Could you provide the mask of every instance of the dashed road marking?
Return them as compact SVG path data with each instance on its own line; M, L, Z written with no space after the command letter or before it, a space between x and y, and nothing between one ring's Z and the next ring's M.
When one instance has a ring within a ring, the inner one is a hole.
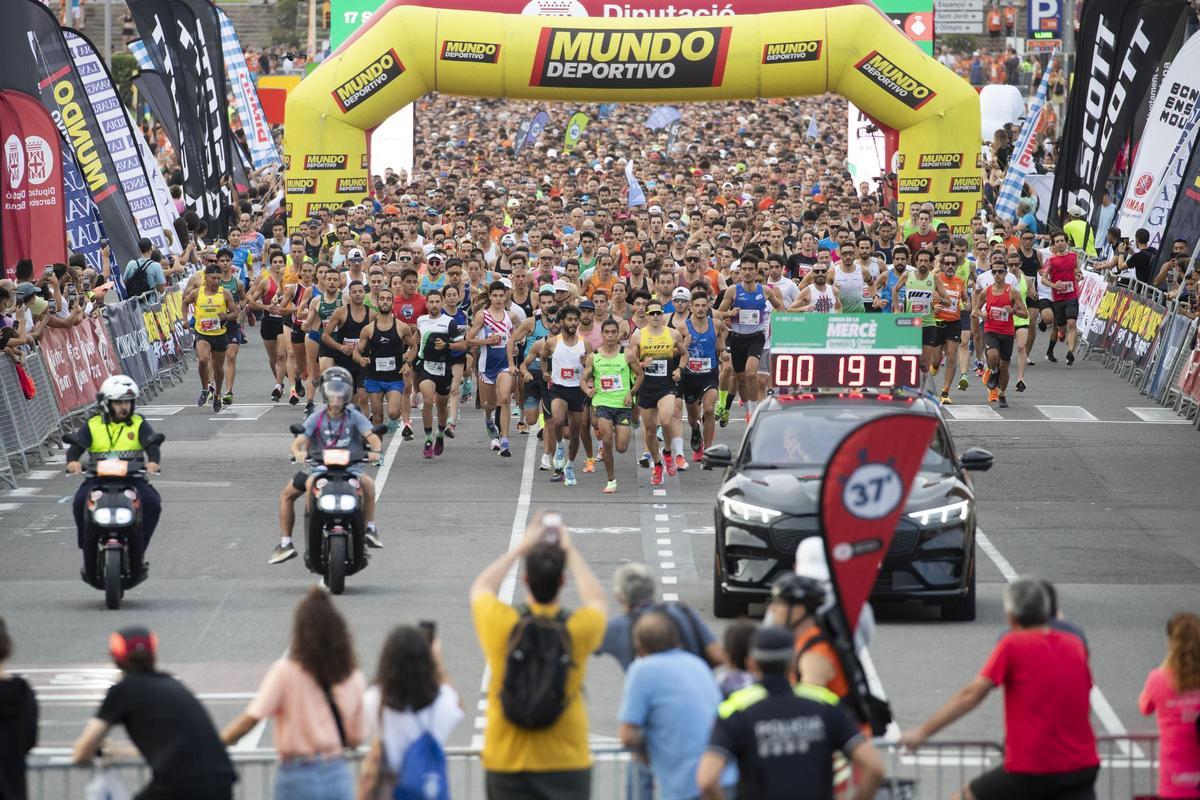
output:
M1096 421L1096 417L1085 409L1079 406L1049 405L1038 405L1034 407L1048 419L1059 421Z

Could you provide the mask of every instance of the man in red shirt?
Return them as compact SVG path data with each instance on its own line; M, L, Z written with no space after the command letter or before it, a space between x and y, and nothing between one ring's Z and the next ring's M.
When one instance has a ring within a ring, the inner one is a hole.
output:
M426 314L427 308L426 297L419 292L419 276L415 269L407 268L400 273L400 286L393 303L393 313L396 318L416 330L417 319ZM411 425L411 411L414 386L409 386L401 397L401 414L402 418L401 433L403 439L407 441L415 438Z
M1055 323L1061 341L1065 330L1068 349L1066 359L1068 365L1073 365L1075 359L1074 352L1078 336L1076 321L1078 316L1078 282L1082 278L1077 254L1068 250L1067 236L1063 231L1057 231L1052 236L1052 249L1053 255L1047 258L1041 272L1044 283L1052 288L1052 305Z
M1085 648L1078 636L1048 627L1050 600L1039 581L1020 579L1006 587L1004 605L1010 628L997 644L979 675L951 698L922 725L901 735L901 744L914 750L935 733L974 709L995 686L1003 686L1006 737L1004 764L972 780L960 795L966 800L1065 798L1091 798L1099 767L1095 736L1089 720L1089 697L1092 681Z
M914 253L926 248L931 249L937 238L937 232L931 227L932 215L928 210L921 210L917 215L917 229L906 237L905 242L910 251Z

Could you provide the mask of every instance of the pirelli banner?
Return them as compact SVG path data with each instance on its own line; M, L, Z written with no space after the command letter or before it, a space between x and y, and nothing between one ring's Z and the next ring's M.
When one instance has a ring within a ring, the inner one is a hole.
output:
M366 185L368 133L399 109L429 91L472 96L603 102L675 102L799 96L835 91L899 133L898 168L902 201L932 201L955 231L965 231L980 202L978 95L966 83L924 53L871 3L724 17L622 18L543 17L410 6L392 0L381 7L364 27L290 93L286 106L285 143L289 223L293 228L315 211L351 199Z

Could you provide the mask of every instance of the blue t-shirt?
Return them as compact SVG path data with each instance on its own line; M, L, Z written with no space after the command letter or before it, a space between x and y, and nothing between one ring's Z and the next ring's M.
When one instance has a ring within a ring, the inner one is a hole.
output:
M1041 233L1037 217L1032 213L1028 213L1020 217L1019 222L1024 223L1028 230L1029 230L1036 235Z
M664 611L675 623L684 649L699 656L716 637L694 610L678 602L668 602L661 605L647 604L631 612L610 618L607 624L605 635L595 655L609 654L613 656L625 671L635 659L632 634L632 627L641 614L651 611Z
M325 449L348 449L352 460L361 459L365 453L364 437L372 430L371 421L355 407L348 407L341 417L333 418L324 406L319 406L306 419L304 425L304 435L309 439L309 453L312 458L320 459Z
M140 258L129 261L122 273L123 284L127 284L130 278L143 264L147 264L145 274L147 286L151 292L155 292L158 288L166 283L165 273L159 263L145 258Z
M645 743L661 800L690 800L700 795L696 782L697 765L707 746L721 696L708 665L692 654L679 648L638 658L627 671L622 699L617 718L619 722L636 726L643 730ZM721 784L728 786L736 782L736 766L730 764L723 772Z

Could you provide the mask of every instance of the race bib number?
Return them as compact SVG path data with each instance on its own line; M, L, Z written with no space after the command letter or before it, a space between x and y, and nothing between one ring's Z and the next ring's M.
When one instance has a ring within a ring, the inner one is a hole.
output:
M645 375L653 377L667 377L668 360L664 359L656 359L651 361L645 370Z
M870 299L871 295L871 288L869 284L864 284L862 290L862 295L863 299Z
M757 309L739 309L739 324L746 325L756 325L760 324L761 316L761 312Z
M687 362L687 371L695 373L699 373L711 371L712 367L712 361L708 358L689 358Z
M426 373L433 376L444 376L446 373L446 362L434 361L426 361L423 368Z
M203 332L210 332L216 330L219 326L219 321L214 318L205 318L200 320L200 330Z
M374 360L376 372L387 372L394 371L396 368L397 361L395 357L379 357Z
M573 380L577 377L577 370L572 367L562 367L559 374L560 380L568 381Z
M1011 316L1010 307L1006 306L992 306L990 309L990 316L993 321L1000 322L1008 322Z
M611 391L620 391L624 390L622 375L614 375L612 376L601 376L600 381L601 390L606 392Z
M343 344L347 344L351 346L351 347L355 347L359 341L359 339L355 338L352 339L350 338L343 339Z

